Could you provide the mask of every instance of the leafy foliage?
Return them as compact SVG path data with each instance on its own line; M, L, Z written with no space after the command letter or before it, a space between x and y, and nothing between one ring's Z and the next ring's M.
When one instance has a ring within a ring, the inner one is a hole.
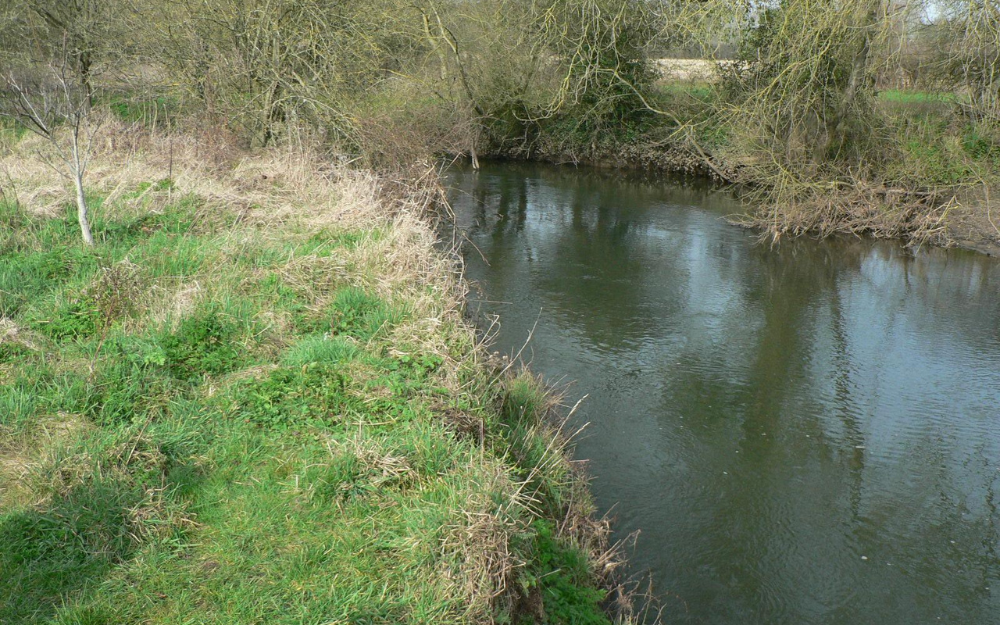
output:
M611 625L608 617L599 607L606 596L605 592L595 587L592 580L589 562L583 552L557 537L551 522L539 519L533 522L535 558L532 566L533 578L525 582L530 585L535 583L540 587L544 603L546 622L555 625Z
M162 344L165 366L172 375L182 380L190 380L205 374L216 375L233 370L241 361L242 348L237 342L240 337L240 331L234 320L224 317L216 308L210 307L195 315L182 319L177 330L163 337Z
M269 427L285 427L293 425L322 427L337 423L348 403L345 393L347 379L343 373L331 365L312 363L297 369L277 369L261 380L250 381L242 384L235 390L233 416Z
M394 310L379 298L359 288L350 287L337 291L331 309L330 329L332 333L354 337L361 340L367 340L373 337L377 331L389 328L403 318L404 312L400 310Z

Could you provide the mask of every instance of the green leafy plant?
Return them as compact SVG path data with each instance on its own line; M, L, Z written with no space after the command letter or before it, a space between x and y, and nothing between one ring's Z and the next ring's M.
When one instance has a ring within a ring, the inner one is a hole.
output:
M78 338L90 336L96 333L102 325L101 311L95 302L89 298L84 297L74 301L62 302L49 314L36 313L31 325L35 329L49 337L57 340Z
M331 318L331 329L333 333L352 336L366 341L388 322L392 320L391 311L384 301L362 289L354 287L348 287L338 291L333 302Z
M522 589L527 592L534 586L540 589L547 623L554 625L610 625L610 620L601 608L601 602L605 599L606 593L594 586L586 553L557 536L552 522L538 518L531 524L534 531L533 551L535 557L530 571L521 581Z
M242 350L236 342L239 338L239 329L234 321L224 316L213 307L193 316L183 319L175 332L164 337L161 343L167 368L174 377L184 380L191 380L206 374L214 375L228 372L236 368L241 362Z
M345 392L347 377L331 365L314 363L295 369L282 368L271 372L265 379L248 381L237 386L234 392L233 416L265 426L281 428L296 425L328 426L336 422L348 402Z

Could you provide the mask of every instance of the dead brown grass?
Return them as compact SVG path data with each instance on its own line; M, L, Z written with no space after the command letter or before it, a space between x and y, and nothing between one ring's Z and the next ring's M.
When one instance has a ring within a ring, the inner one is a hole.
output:
M779 202L768 201L758 204L760 208L746 216L733 218L734 223L762 230L762 236L776 243L785 238L806 235L825 237L836 234L900 239L912 246L928 244L946 246L955 244L948 230L949 219L959 205L954 198L945 200L942 194L921 192L898 188L889 188L856 180L852 185L826 186L807 196Z
M173 181L169 195L190 194L204 200L209 212L220 211L265 229L292 225L309 229L334 226L343 229L365 229L383 223L387 213L423 212L428 204L419 193L391 205L381 201L388 188L396 186L369 173L353 170L314 146L290 145L253 152L242 150L226 135L169 133L111 118L103 119L95 139L93 155L86 180L88 192L105 197L102 208L110 216L122 212L159 210L167 193L150 187L141 193L134 193L141 185L162 180ZM70 198L68 189L42 157L44 139L29 135L0 152L0 171L7 180L9 189L27 209L37 214L55 215Z
M30 435L15 438L8 435L0 427L0 509L11 509L18 506L37 506L66 484L74 481L83 473L82 462L63 462L61 458L67 446L86 432L92 426L79 416L62 413L37 421ZM48 468L61 464L60 470L53 472ZM57 482L57 487L53 489L53 479L43 478L47 474ZM40 480L47 483L47 488L41 488Z
M12 320L7 318L0 318L0 345L6 343L10 343L22 346L33 351L39 351L44 344L44 339L36 333L19 326Z

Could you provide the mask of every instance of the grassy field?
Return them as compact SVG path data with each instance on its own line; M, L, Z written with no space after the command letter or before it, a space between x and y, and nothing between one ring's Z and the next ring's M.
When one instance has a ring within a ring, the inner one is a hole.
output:
M599 558L605 525L590 519L589 498L548 418L554 401L533 378L502 373L488 359L462 315L462 285L449 258L434 250L426 196L393 192L372 176L327 166L302 149L247 154L201 137L165 137L120 124L104 132L90 176L97 248L85 249L62 188L49 169L33 160L33 138L8 139L0 158L3 194L0 210L0 622L5 623L606 623L599 583L612 564Z

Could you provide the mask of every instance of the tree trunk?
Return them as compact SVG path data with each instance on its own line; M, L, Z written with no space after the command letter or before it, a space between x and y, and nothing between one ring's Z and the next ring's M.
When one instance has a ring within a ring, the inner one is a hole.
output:
M76 128L72 138L72 154L71 171L73 178L76 194L76 199L78 219L84 241L89 246L93 246L94 242L89 223L89 212L84 191L83 180L85 165L80 153L79 129ZM77 124L81 123L77 120Z
M862 41L852 60L848 82L836 106L833 118L827 122L828 135L824 151L828 157L832 151L839 151L844 145L846 138L851 108L854 104L862 87L869 78L869 59L871 51L871 36L870 31L877 22L879 2L873 2L866 16L863 26L865 33Z
M426 39L438 57L440 65L440 75L442 82L447 81L448 75L448 70L446 57L444 52L431 32L429 18L425 12L423 15L423 25Z
M82 177L78 171L74 177L76 189L76 201L77 205L78 219L84 241L89 246L94 246L94 241L90 227L88 215L88 209L83 188Z
M92 58L90 53L86 51L82 51L78 53L78 60L81 83L86 99L86 103L88 107L93 106L93 90L91 82L91 78Z

